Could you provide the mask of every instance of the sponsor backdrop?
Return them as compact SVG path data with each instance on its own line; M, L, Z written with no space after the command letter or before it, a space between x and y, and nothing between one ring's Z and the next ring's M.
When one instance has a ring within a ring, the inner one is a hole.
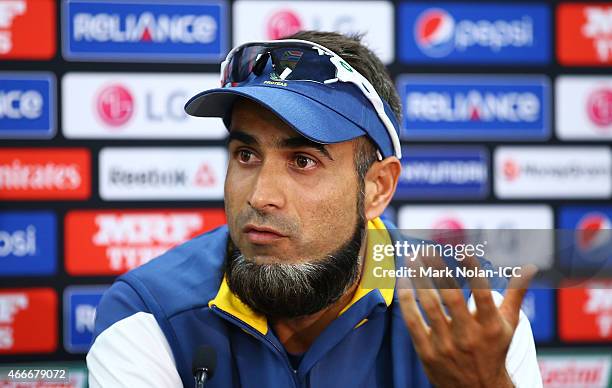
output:
M227 156L224 145L226 132L220 119L193 119L182 112L185 101L196 92L217 85L219 63L233 45L253 39L276 39L303 28L365 33L364 39L388 67L402 100L403 171L393 204L385 214L404 229L501 229L509 242L517 229L569 229L573 232L558 256L549 255L560 241L541 233L532 246L498 245L493 252L506 265L535 260L544 269L556 264L575 273L595 268L612 271L612 72L612 4L603 2L540 1L536 2L334 1L158 0L0 0L0 365L43 363L72 370L71 386L85 385L84 355L90 343L96 304L116 276L147 262L173 246L224 223L223 185ZM612 279L603 277L560 290L541 284L528 292L523 309L531 320L547 387L609 387L612 362Z

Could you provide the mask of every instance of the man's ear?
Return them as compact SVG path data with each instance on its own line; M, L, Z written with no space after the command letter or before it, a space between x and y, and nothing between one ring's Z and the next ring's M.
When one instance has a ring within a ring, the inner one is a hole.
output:
M380 216L388 205L394 195L401 171L401 162L395 157L388 157L381 161L374 162L368 171L365 178L365 194L364 209L366 218L368 221Z

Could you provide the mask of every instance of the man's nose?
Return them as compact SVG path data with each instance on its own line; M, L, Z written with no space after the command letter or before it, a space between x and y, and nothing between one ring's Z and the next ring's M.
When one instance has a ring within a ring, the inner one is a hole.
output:
M255 209L261 211L270 211L283 208L286 202L285 181L282 175L283 168L279 162L271 160L265 160L259 169L253 185L251 194L248 200L249 205Z

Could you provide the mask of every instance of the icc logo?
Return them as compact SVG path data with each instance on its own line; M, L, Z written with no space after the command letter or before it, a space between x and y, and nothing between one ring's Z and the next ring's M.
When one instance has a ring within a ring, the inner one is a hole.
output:
M414 35L416 43L423 53L431 57L438 58L448 55L454 48L454 40L455 22L452 16L444 10L436 8L424 11L418 18L415 24Z

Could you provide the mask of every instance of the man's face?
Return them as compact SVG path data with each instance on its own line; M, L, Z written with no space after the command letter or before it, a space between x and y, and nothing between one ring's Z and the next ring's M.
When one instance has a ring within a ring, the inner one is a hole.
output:
M229 163L225 186L225 205L231 240L226 272L229 288L254 310L267 316L290 318L312 314L330 305L341 297L358 280L360 267L359 253L362 245L365 226L361 198L351 142L324 146L309 141L291 129L272 113L251 102L236 104L233 111L229 145Z
M354 150L351 142L325 145L320 145L310 142L269 111L254 103L245 100L235 105L231 120L228 169L225 184L225 206L231 238L239 250L250 259L258 263L298 263L320 258L337 249L352 236L357 220L358 179L354 165Z

